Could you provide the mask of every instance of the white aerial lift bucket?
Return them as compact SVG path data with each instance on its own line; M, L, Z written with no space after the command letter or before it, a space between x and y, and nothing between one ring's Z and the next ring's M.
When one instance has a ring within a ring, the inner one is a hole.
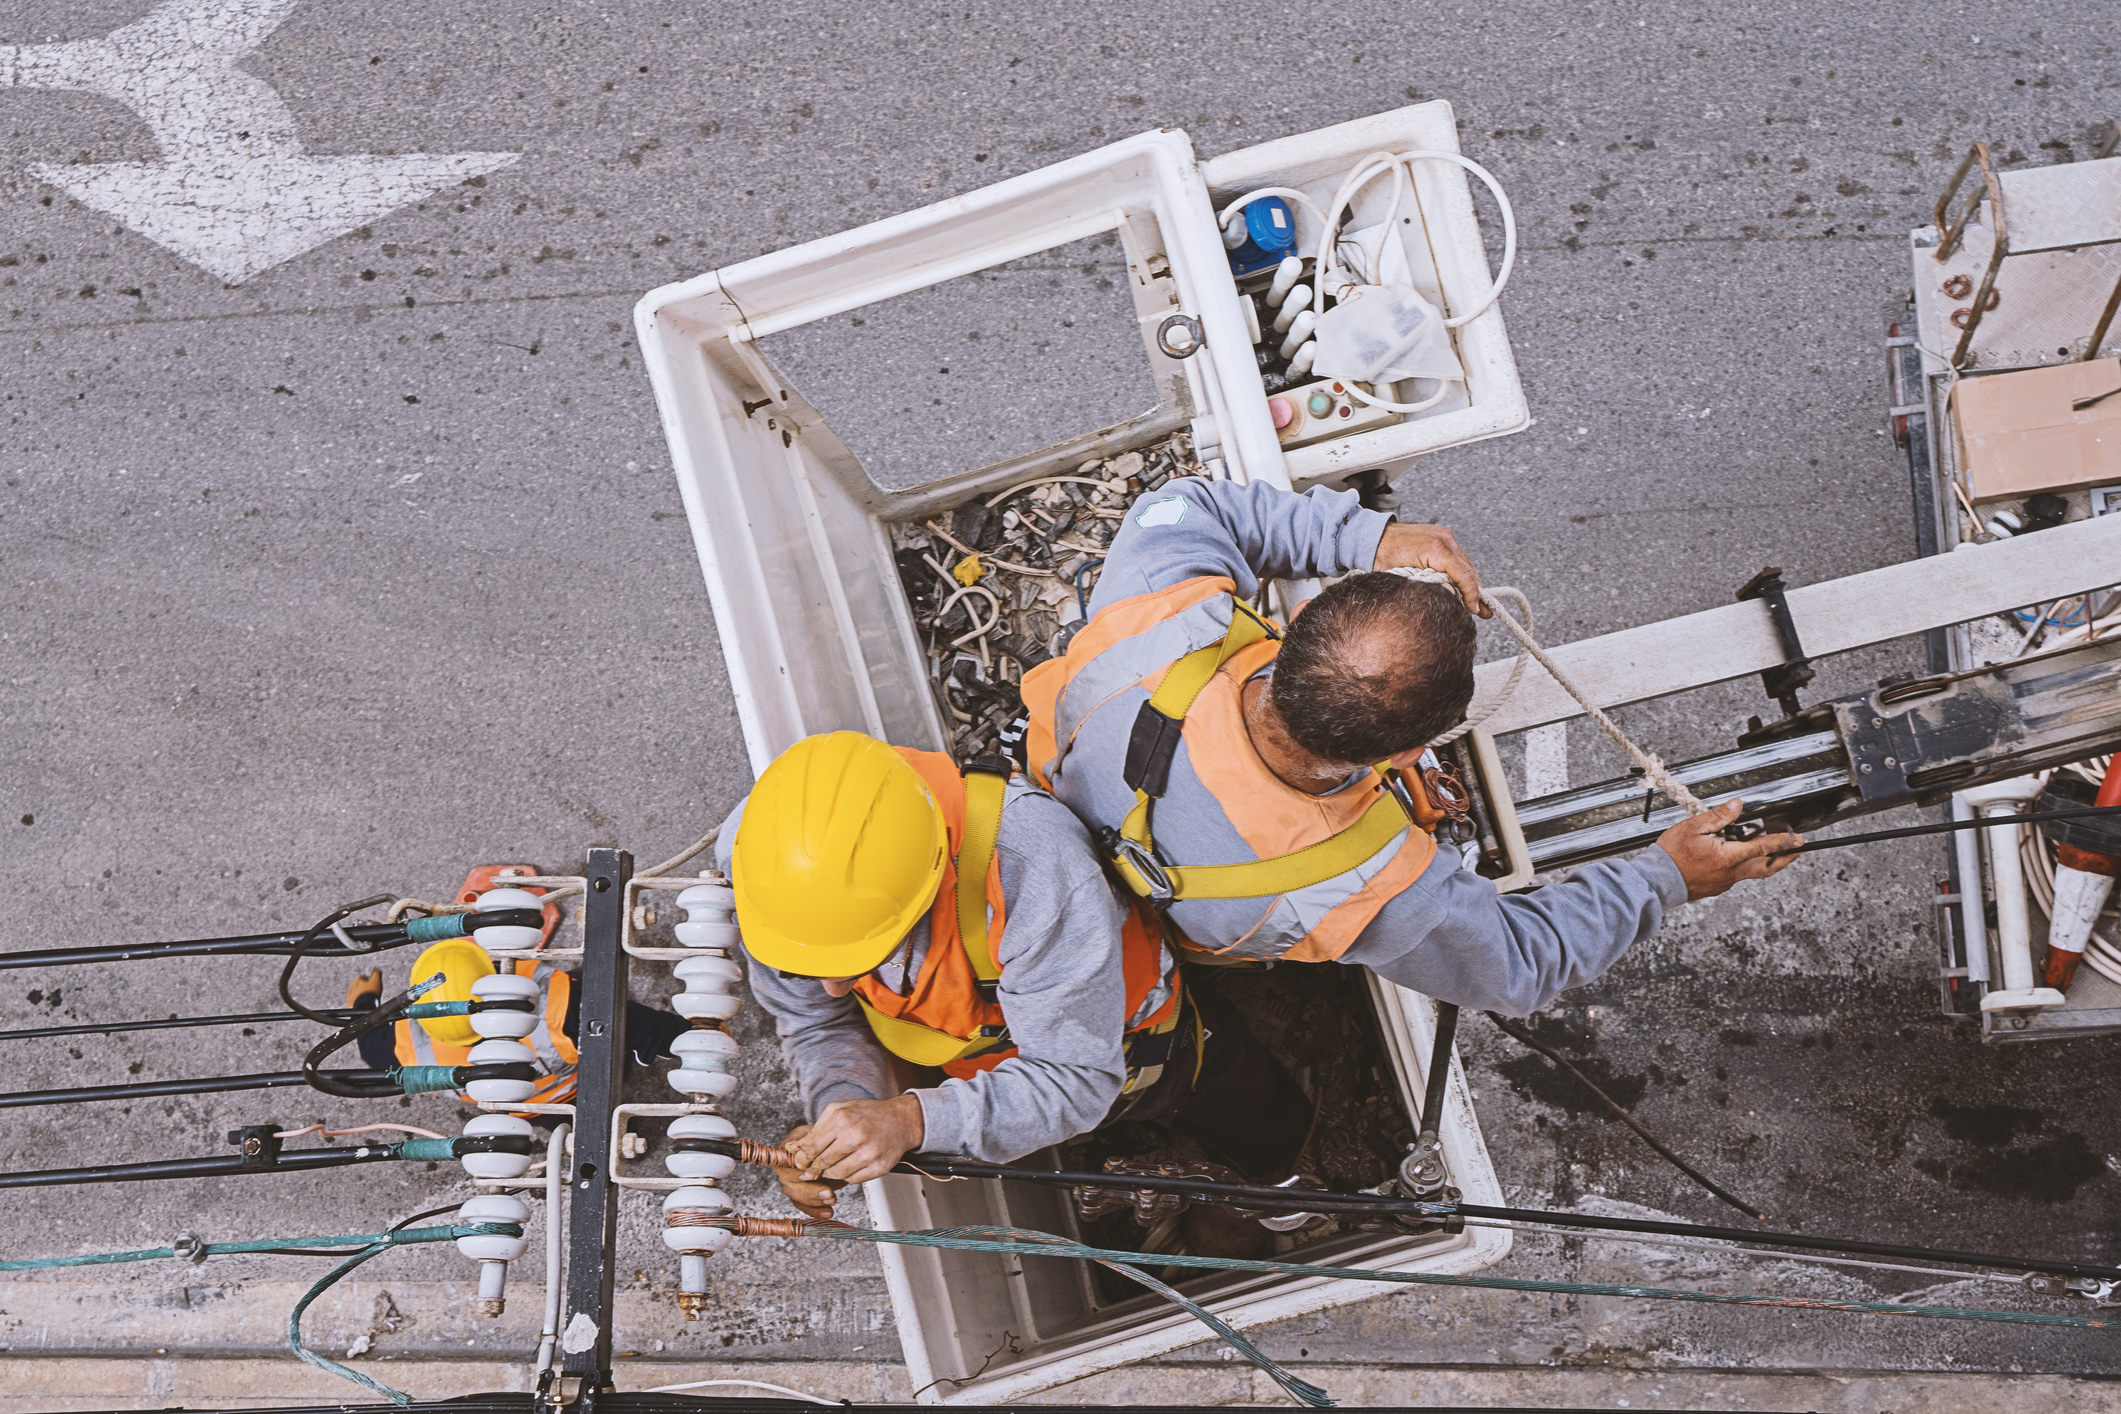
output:
M853 728L908 747L949 749L893 558L889 526L1190 430L1199 455L1230 479L1312 484L1371 467L1398 468L1427 450L1522 428L1525 405L1498 308L1453 331L1467 379L1461 393L1424 416L1285 454L1277 441L1212 204L1263 185L1295 186L1329 202L1343 172L1374 149L1456 148L1450 105L1436 101L1197 163L1182 131L1150 132L941 203L652 291L636 308L637 327L720 634L728 673L754 771L806 734ZM1158 404L1140 415L1023 456L896 491L883 489L757 346L758 339L1108 231L1119 234ZM1079 1263L889 1245L879 1248L911 1382L926 1403L993 1403L1212 1338L1196 1321L1149 1296L1114 1303L1100 1298ZM992 1182L938 1183L896 1175L868 1184L867 1201L879 1224L897 1229L1001 1223L1075 1236L1077 1225L1061 1190ZM1487 265L1463 170L1429 162L1416 170L1417 221L1407 223L1408 267L1417 286L1447 307L1471 308L1487 289ZM1302 1247L1290 1260L1441 1273L1471 1273L1510 1250L1506 1230L1472 1227L1456 1234L1359 1233ZM1233 1327L1250 1327L1378 1295L1374 1283L1233 1273L1184 1288ZM1370 978L1378 1024L1409 1115L1417 1111L1435 1018L1431 1000ZM1461 1076L1453 1074L1440 1135L1453 1182L1476 1204L1502 1201ZM1199 320L1204 347L1181 361L1158 349L1155 330L1174 312Z

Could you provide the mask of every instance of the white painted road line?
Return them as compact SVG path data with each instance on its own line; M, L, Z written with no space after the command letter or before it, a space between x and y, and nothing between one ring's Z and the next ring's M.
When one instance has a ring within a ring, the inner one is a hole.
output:
M30 173L234 285L442 188L514 163L521 154L501 152L313 157L304 152L291 111L271 86L235 66L276 29L300 0L171 0L138 21L99 39L0 48L0 87L93 93L121 102L149 126L161 149L161 161L74 165L34 164Z

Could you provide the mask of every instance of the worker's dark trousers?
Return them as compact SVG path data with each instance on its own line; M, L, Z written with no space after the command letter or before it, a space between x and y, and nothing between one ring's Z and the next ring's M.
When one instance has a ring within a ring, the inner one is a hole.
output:
M1143 1121L1163 1125L1195 1141L1251 1178L1274 1182L1289 1175L1308 1131L1312 1107L1290 1075L1253 1035L1240 1013L1210 985L1186 987L1186 1006L1198 1012L1198 1028L1190 1016L1181 1019L1180 1040L1156 1085L1117 1106L1107 1120ZM1196 1040L1203 1030L1207 1033L1204 1055L1195 1053Z

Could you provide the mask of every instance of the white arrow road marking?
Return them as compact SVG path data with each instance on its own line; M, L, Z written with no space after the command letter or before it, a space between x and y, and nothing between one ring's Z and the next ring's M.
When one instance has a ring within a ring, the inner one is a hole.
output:
M149 126L162 151L159 163L34 164L31 173L234 285L446 186L515 162L521 154L500 152L315 157L304 154L291 111L272 87L235 66L276 29L300 0L174 0L100 39L30 46L0 46L0 87L86 92L120 101Z

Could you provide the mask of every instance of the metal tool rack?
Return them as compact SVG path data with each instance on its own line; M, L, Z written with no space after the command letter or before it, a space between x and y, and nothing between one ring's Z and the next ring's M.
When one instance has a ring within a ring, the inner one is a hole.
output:
M1975 143L1958 166L1926 225L1910 232L1911 288L1884 309L1892 432L1906 453L1918 554L1948 554L1982 531L1968 515L1950 393L1958 380L2116 355L2121 349L2114 316L2121 305L2121 157L1998 171L1985 144ZM2018 1042L2121 1033L2121 987L2084 968L2059 1009L2034 1013L1982 1012L1981 1003L2000 967L1985 910L1985 866L1975 830L1946 840L1935 905L1941 1010L1952 1019L1977 1023L1986 1042ZM1925 636L1929 673L1960 672L1997 659L1981 650L1972 624L1931 629ZM2071 495L2072 513L2104 514L2103 498L2081 491Z

